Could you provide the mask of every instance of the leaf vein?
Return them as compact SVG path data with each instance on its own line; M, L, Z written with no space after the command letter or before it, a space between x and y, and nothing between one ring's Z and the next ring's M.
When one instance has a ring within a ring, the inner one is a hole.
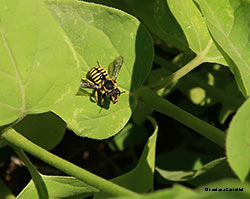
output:
M19 71L13 56L11 51L6 40L4 35L2 31L0 30L1 35L3 42L8 54L11 61L11 62L16 74L16 78L19 84L21 96L22 104L20 108L21 110L19 117L20 118L21 118L25 115L26 109L26 105L25 92L25 88L22 81L20 71Z

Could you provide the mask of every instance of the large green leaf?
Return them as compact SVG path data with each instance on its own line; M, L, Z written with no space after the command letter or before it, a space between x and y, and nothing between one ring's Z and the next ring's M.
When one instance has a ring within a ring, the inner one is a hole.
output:
M70 39L78 53L82 63L82 76L86 77L87 72L99 61L102 66L107 69L114 59L121 55L124 57L124 63L119 74L117 79L119 88L127 93L121 95L117 104L105 104L108 106L101 107L91 100L89 95L77 95L70 99L64 101L54 108L54 112L64 119L70 128L78 135L99 139L107 138L117 133L127 122L131 115L132 111L136 105L135 93L146 78L150 70L152 62L153 51L151 38L147 32L137 19L119 10L91 3L72 1L48 1L47 5L53 15ZM86 92L92 93L92 90L86 90Z
M230 165L240 179L243 181L248 177L249 179L250 169L250 156L249 158L250 150L250 120L249 116L250 108L250 100L248 99L240 108L237 113L234 117L230 125L228 133L226 140L226 148L228 160Z
M142 195L134 196L129 196L129 198L130 199L174 199L191 198L196 198L197 195L194 191L189 188L185 187L186 186L176 184L171 188L165 189ZM126 197L111 197L106 199L127 199L128 197L128 196L124 196Z
M206 26L205 21L200 12L198 8L194 4L193 0L166 0L168 4L171 11L182 28L184 32L188 42L190 49L198 55L202 55L202 62L213 62L220 63L225 65L227 64L221 54L216 47L210 35Z
M153 10L150 12L142 12L145 19L149 19L146 22L155 35L156 35L161 39L165 41L169 44L174 46L183 51L189 52L187 41L185 36L180 26L174 17L170 10L168 5L165 0L157 0L155 1L148 1L148 6ZM137 1L129 1L132 2L139 2ZM142 6L142 10L144 10ZM152 12L152 17L151 15Z
M171 12L165 0L158 0L154 1L150 0L139 0L135 1L131 0L124 1L110 0L84 0L88 1L106 5L118 8L127 12L135 16L155 35L162 40L175 47L184 51L189 51L187 42L184 34L179 25L176 21Z
M205 184L207 185L201 187L197 190L192 190L183 186L179 185L176 185L172 188L170 188L158 191L148 194L136 196L130 196L129 195L129 199L184 199L182 198L189 199L226 199L224 198L231 199L236 199L241 198L239 199L249 198L250 196L250 184L248 183L240 183L239 181L232 179L228 179L226 180L220 181L209 184ZM128 198L128 196L124 196L126 197L112 197L106 199L124 199Z
M146 129L144 125L137 125L130 122L116 135L110 139L108 141L107 139L110 148L115 151L115 150L122 151L129 147L137 145L142 145L148 138L149 131Z
M127 173L110 180L113 182L127 188L136 192L143 193L145 193L153 190L153 184L155 165L155 157L156 143L158 130L158 126L155 120L154 119L150 119L155 129L153 134L151 135L146 144L144 148L143 152L137 165L134 169ZM103 192L98 192L100 193L95 194L95 199L100 198L105 198L109 195Z
M11 1L0 1L0 80L1 84L0 91L0 126L22 118L27 114L44 112L50 110L51 106L61 101L68 96L74 94L77 90L77 85L79 85L80 73L79 75L80 68L78 59L70 41L61 29L56 23L42 2L38 0L31 1L27 0L22 1L15 0Z
M239 87L241 91L245 97L249 96L250 86L250 80L249 76L250 72L250 42L249 38L250 14L249 10L250 8L250 0L220 0L222 1L212 0L208 1L202 0L196 0L198 3L201 9L206 21L206 23L212 36L218 45L224 57L227 61L234 75Z
M47 150L50 150L54 148L62 139L64 135L66 128L66 124L56 115L51 112L47 112L47 113L38 114L34 115L30 115L26 116L23 120L16 124L13 128L31 141L37 144Z
M193 180L192 184L199 184L199 185L225 178L226 177L234 177L234 176L228 165L225 158L224 157L212 161L197 169L189 170L174 170L176 171L171 170L167 170L159 168L156 168L156 169L162 177L168 180L173 181L189 181Z
M58 198L65 199L81 199L90 195L98 191L98 190L84 183L79 180L72 177L60 176L48 176L42 175L44 181L46 185L48 193L50 199L54 199ZM29 183L22 191L17 197L17 199L37 199L39 198L34 184L32 180Z

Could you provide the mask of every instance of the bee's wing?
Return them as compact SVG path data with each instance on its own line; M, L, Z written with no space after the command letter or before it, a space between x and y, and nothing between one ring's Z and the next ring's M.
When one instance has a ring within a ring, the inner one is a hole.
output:
M110 66L109 69L109 74L111 78L112 76L112 80L116 80L118 75L123 63L123 59L124 60L122 56L118 56L120 57L116 58Z
M92 82L86 78L82 78L81 81L80 88L87 88L98 89L99 87Z

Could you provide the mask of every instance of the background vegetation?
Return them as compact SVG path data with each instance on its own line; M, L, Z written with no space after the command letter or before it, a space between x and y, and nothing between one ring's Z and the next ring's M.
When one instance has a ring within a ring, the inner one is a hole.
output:
M250 44L249 40L250 12L250 0L192 0L120 1L114 0L102 1L48 0L20 1L0 1L0 126L1 131L0 144L0 166L1 170L0 191L0 198L63 198L67 199L94 198L130 199L215 198L250 198L249 178L250 106L249 98L250 84ZM124 62L118 77L118 87L126 93L121 95L117 104L112 104L107 99L103 108L91 100L92 90L79 88L82 77L86 77L89 70L99 62L107 70L117 56L124 56Z

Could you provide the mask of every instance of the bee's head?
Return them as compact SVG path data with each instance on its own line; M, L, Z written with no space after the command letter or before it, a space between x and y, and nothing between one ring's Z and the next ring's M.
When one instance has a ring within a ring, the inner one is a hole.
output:
M121 91L117 88L113 89L110 93L109 91L108 95L110 99L113 103L114 104L118 101L120 94L121 94L126 92L119 92Z

